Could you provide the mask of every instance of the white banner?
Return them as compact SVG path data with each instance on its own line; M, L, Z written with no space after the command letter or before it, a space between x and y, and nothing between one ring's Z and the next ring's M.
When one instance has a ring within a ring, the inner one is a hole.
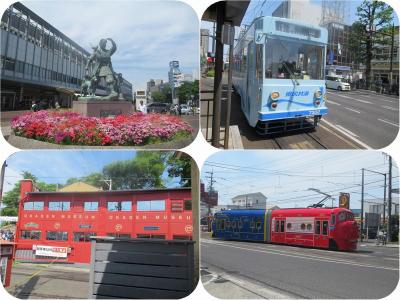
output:
M68 248L66 247L48 246L38 245L34 245L35 253L36 256L41 256L56 257L67 258Z

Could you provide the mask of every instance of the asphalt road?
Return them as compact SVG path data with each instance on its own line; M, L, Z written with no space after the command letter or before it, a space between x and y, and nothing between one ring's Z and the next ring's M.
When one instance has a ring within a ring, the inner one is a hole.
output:
M249 289L246 293L250 293L247 298L350 298L373 299L383 298L391 293L395 288L399 279L399 248L378 247L371 245L362 245L357 252L350 253L258 243L214 240L203 238L201 242L202 281L206 289L213 295L234 297L227 288L227 284L242 286L242 290ZM246 298L246 294L241 293L241 297Z
M371 91L363 90L358 90L347 92L341 92L328 89L328 115L324 116L319 126L314 130L304 131L304 130L267 137L262 137L256 134L255 129L249 126L240 107L240 96L232 94L232 104L230 125L237 125L242 139L242 143L245 149L370 149L379 149L385 147L393 141L397 135L399 123L399 98L395 96L377 94ZM203 134L206 127L211 128L212 117L207 121L207 115L212 115L212 94L213 80L209 78L201 78L201 123ZM221 107L221 126L224 126L224 119L226 108L226 86L224 86ZM207 139L211 139L211 133L209 129Z
M14 265L12 269L11 284L6 290L12 295L18 298L23 299L33 298L56 299L60 298L65 299L75 298L82 299L87 298L89 291L89 265L79 265L41 264L19 263Z
M327 105L329 109L329 113L324 119L343 130L355 138L360 140L371 147L377 149L385 147L395 140L399 129L399 97L382 94L378 94L372 91L364 90L358 90L343 92L328 89L328 100Z

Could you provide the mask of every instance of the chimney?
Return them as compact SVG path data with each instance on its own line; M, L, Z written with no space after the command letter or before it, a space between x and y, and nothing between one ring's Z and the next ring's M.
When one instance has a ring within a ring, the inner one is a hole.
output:
M24 179L20 181L20 200L21 200L27 196L25 195L29 192L33 192L34 190L34 188L33 181L29 179Z

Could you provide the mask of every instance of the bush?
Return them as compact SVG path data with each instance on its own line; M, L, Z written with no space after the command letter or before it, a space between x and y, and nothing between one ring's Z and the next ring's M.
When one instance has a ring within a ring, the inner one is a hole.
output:
M11 127L15 135L47 142L66 145L78 145L101 146L109 145L118 146L145 145L149 143L170 141L182 136L187 137L191 134L192 130L189 124L174 116L157 114L148 114L136 113L125 115L120 115L113 118L105 118L85 117L77 113L48 111L41 111L37 112L30 112L13 118Z
M207 77L214 77L215 75L215 70L211 70L207 71Z

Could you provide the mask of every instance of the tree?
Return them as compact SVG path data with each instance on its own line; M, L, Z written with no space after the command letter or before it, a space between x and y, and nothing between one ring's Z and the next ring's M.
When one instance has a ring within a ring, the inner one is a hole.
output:
M389 32L393 18L393 9L384 2L375 0L372 1L368 0L364 0L362 4L357 7L357 13L358 19L352 26L352 33L349 44L351 52L355 53L355 63L365 63L366 67L366 82L368 88L371 82L371 62L373 58L375 58L379 46L389 43L389 39L386 34Z
M179 182L182 187L191 187L191 157L185 153L181 152L181 154L178 158L175 154L170 156L167 161L167 170L169 177L175 178L179 178L180 182Z
M21 185L19 181L12 189L3 196L2 201L5 206L2 210L2 215L9 216L17 216L18 212L20 197L20 189ZM41 191L56 191L57 187L57 184L49 184L42 182L38 181L37 177L31 173L27 171L23 171L22 175L23 179L31 179L36 187Z
M162 179L162 175L165 169L164 158L165 155L161 152L150 152L145 151L141 152L137 152L137 155L132 160L120 161L109 164L103 168L103 176L108 179L112 179L112 186L113 190L127 189L158 188L164 187Z
M177 88L176 94L178 97L180 102L183 102L185 103L188 102L186 101L191 99L191 96L198 97L199 89L199 82L200 81L196 80L193 82L184 82L181 86Z
M166 102L167 98L165 94L163 92L159 91L155 91L151 93L151 96L154 102Z
M64 186L67 186L77 182L83 182L98 188L100 188L104 190L108 190L109 188L106 182L104 182L104 176L102 173L94 172L82 178L78 178L72 177L74 178L69 178Z

